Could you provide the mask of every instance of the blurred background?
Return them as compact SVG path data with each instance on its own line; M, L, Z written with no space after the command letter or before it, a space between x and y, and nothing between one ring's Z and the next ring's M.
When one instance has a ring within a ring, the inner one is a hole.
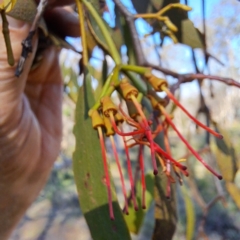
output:
M12 236L10 240L91 240L90 233L80 209L73 177L71 157L75 146L75 141L72 131L74 124L74 114L75 104L69 97L70 79L81 82L81 78L78 77L79 67L78 69L79 56L68 50L62 50L60 61L66 86L63 105L63 120L64 124L62 146L58 159L55 163L48 183L21 221ZM191 170L191 176L184 180L183 188L176 183L177 193L177 202L178 222L174 240L186 239L186 231L189 226L186 219L191 219L195 233L193 239L226 240L240 240L240 200L235 190L227 186L226 182L217 180L200 164L190 155L186 148L178 139L175 133L170 130L169 134L173 157L178 158L188 158L188 165ZM224 142L210 141L210 145L206 145L206 133L202 130L198 129L181 110L175 108L174 121L179 130L188 140L194 148L199 150L204 159L215 169L220 169L228 161L234 163L232 168L239 169L240 149L240 89L230 87L216 81L205 80L202 86L202 95L214 121L218 123L217 127L224 136ZM218 60L210 59L207 73L239 80L240 72L240 56L239 52L240 40L240 3L236 0L212 0L206 1L206 36L209 53L215 56ZM157 34L149 36L152 28L142 20L136 20L137 27L144 51L150 62L158 63L165 67L180 73L191 73L195 72L191 51L190 47L182 44L175 44L168 38L160 49ZM204 112L200 107L199 88L197 82L182 84L176 95L184 106L201 121L205 122ZM133 235L133 239L150 240L154 225L153 210L153 202L146 214L143 225L137 237ZM201 0L189 0L187 4L193 8L188 17L194 22L195 27L203 31L201 4ZM101 50L96 47L93 52L91 61L94 77L100 76L103 63ZM111 172L114 178L117 192L119 192L119 200L121 205L123 198L121 194L120 183L115 162L109 154L109 159L111 163ZM112 0L107 0L109 11L104 16L108 22L115 18ZM197 64L200 69L204 67L204 56L201 50L194 50L197 58ZM240 192L240 171L238 170L235 175L234 184ZM80 50L80 39L68 39ZM122 1L130 10L134 12L129 0ZM122 46L121 51L123 58L126 58L126 47ZM136 152L131 152L134 166L136 165ZM125 167L121 150L121 144L118 145L123 167ZM106 58L109 69L113 66L112 60ZM72 99L74 97L77 89L71 88ZM174 79L168 78L169 83L174 83ZM150 172L152 168L146 164ZM226 172L234 170L226 168Z

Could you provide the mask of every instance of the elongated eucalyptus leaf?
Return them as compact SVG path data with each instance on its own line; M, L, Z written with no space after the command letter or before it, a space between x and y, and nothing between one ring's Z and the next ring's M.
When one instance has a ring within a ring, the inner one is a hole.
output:
M138 64L137 63L136 54L134 48L134 44L132 40L131 33L130 29L127 23L123 17L122 18L122 22L121 20L123 30L124 40L125 43L127 47L128 63L134 65Z
M154 232L152 238L152 240L157 240L164 239L171 240L173 237L174 233L176 229L177 220L176 199L176 189L175 185L171 184L171 198L169 199L166 198L166 191L167 179L165 175L160 175L160 174L162 170L159 166L159 173L155 178L154 194L155 206L155 225ZM155 140L163 149L164 147L163 134L159 134Z
M137 189L136 193L139 210L135 212L132 202L129 206L129 215L126 215L124 216L128 227L130 232L137 234L138 234L141 227L148 208L149 208L153 200L154 180L153 174L152 173L145 175L146 187L146 210L144 210L141 208L142 200L142 193L140 180L137 185Z
M172 195L170 200L166 198L166 186L167 182L166 177L162 176L156 176L155 179L154 193L155 205L155 224L154 233L152 239L155 240L163 239L167 239L171 240L173 237L174 233L176 229L177 218L176 211L176 191L175 186L172 186L171 191L172 191Z
M186 240L192 240L194 236L195 224L195 211L193 203L191 197L189 195L185 186L181 186L181 191L184 199L186 212L187 221L186 226Z
M225 155L229 155L230 153L230 149L232 146L230 139L227 132L219 126L216 123L215 128L215 129L218 133L219 132L223 135L223 139L221 139L215 138L215 140L216 144L220 151L221 150Z
M238 188L235 184L231 182L227 182L226 184L226 188L234 201L238 208L240 209L240 188Z
M234 149L227 132L216 125L215 127L216 131L220 132L223 136L225 138L221 139L215 138L215 141L216 145L212 147L213 150L215 154L217 163L218 165L224 180L233 182L237 171L237 158Z
M96 41L100 47L103 47L103 50L107 50L108 52L108 48L107 43L104 36L103 35L98 25L98 24L94 18L90 15L89 18L91 25L93 32L94 30L94 36L92 37L96 36L98 40L96 40ZM111 28L104 20L107 30L108 28L109 33L111 36L118 50L119 50L123 43L122 35L120 29L116 28L116 29Z
M102 164L100 144L96 131L92 127L91 120L88 116L88 110L94 103L91 84L91 77L89 73L85 71L85 75L84 80L86 84L80 88L76 109L76 123L74 128L74 132L76 139L76 148L73 157L73 167L75 180L77 187L81 209L85 217L93 239L96 240L130 240L130 236L120 208L115 196L113 187L112 186L113 198L113 205L115 220L111 222L109 215L107 192L107 190L103 180L104 178L104 173Z
M90 31L93 38L95 38L96 44L102 48L106 53L109 53L109 47L104 35L101 29L100 29L98 21L96 20L92 11L89 11L88 19L89 19L88 23L88 27ZM118 50L119 50L123 43L121 32L118 28L111 28L107 22L103 19L103 23L108 31L109 34ZM103 12L100 6L101 6L100 1L94 0L92 0L88 2L90 2L98 15L101 17ZM104 5L103 9L105 9L105 4L103 0L103 7Z
M219 147L215 145L212 148L215 155L218 166L225 181L234 181L234 178L237 171L236 164L236 160L235 150L231 147L229 150L229 154L225 154Z
M239 209L240 207L240 188L235 184L236 180L236 177L238 169L238 160L236 156L235 150L228 135L227 131L226 131L222 129L216 124L215 125L215 130L223 135L224 139L220 140L216 138L215 141L216 145L212 144L212 149L215 154L217 162L218 165L224 180L226 181L225 186L226 184L226 189L230 195L237 206Z

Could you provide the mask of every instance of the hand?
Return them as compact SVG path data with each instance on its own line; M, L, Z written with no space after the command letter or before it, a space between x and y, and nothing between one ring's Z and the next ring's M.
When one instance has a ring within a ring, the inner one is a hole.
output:
M29 56L24 66L24 71L18 79L14 74L22 50L21 41L27 37L30 28L30 24L8 17L11 41L15 60L15 67L9 66L7 62L7 55L4 40L2 34L0 34L0 214L0 232L1 240L7 239L18 222L28 207L34 200L44 185L47 179L53 163L57 157L60 149L62 126L61 114L62 100L62 78L58 60L59 49L52 47L43 53L43 58L39 65L36 69L31 70L32 63L36 52L38 42L37 35L33 38L33 51ZM63 24L69 26L69 22L71 23L73 36L79 35L79 29L78 20L71 15L69 11L63 14L64 9L58 8L53 10L49 10L48 15L57 16L61 19L65 16L67 20L62 22L62 29L67 28ZM0 21L0 32L2 30Z

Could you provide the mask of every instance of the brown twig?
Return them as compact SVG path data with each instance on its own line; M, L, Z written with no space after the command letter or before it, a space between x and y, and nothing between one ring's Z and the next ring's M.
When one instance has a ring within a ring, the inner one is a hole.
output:
M23 48L22 49L22 53L20 58L15 72L15 76L19 77L23 70L24 65L29 53L32 52L32 41L33 37L35 34L38 27L39 22L46 6L48 2L48 0L40 0L40 1L37 8L37 12L31 27L29 33L27 37L22 43Z
M206 240L207 238L208 240L207 236L204 231L204 228L206 221L207 216L209 211L219 200L223 198L223 196L222 195L218 195L212 199L207 205L204 211L203 210L203 215L198 228L197 240L200 237L204 236Z
M207 153L210 152L210 148L208 145L198 151L196 152L199 154ZM190 157L191 155L192 157L192 153L188 151L186 154L179 158L182 159L186 159Z
M184 83L192 82L193 80L197 79L200 81L204 80L205 79L211 80L215 80L223 83L227 85L232 86L239 88L240 88L240 83L235 80L231 78L222 77L213 75L207 75L199 73L191 73L189 74L177 74L178 76L178 82L172 85L171 87L171 91L174 92L175 92L176 88L177 90L181 84ZM170 74L167 74L175 77L177 77L176 76L175 72L174 75ZM155 69L159 70L156 68L155 68Z
M178 87L179 89L180 84L185 83L191 82L196 79L200 80L201 81L205 79L219 81L226 84L226 85L233 86L240 88L240 82L237 81L231 78L222 77L213 75L208 75L200 73L194 73L180 74L178 73L162 67L161 66L157 66L153 64L146 64L147 67L150 67L163 73L171 76L178 79L178 82L174 84L171 86L171 90L175 91Z
M146 65L147 62L142 49L140 40L135 26L135 22L134 17L126 8L121 2L120 0L113 0L115 4L119 10L125 17L127 23L131 32L131 35L134 49L135 55L136 53L137 64L142 66Z

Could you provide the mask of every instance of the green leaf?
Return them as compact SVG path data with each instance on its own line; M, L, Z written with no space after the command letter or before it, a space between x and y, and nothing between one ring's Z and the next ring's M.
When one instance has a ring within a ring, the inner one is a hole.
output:
M184 199L186 212L187 223L186 224L186 240L192 240L194 236L195 224L195 212L193 203L191 197L189 195L185 186L181 186L181 191Z
M113 205L115 220L111 222L109 215L107 192L106 186L103 181L104 173L102 164L100 144L98 139L97 132L92 127L91 120L88 116L88 110L94 103L94 98L92 92L91 81L91 77L88 71L85 71L84 85L80 88L76 108L76 123L74 128L74 132L76 139L76 148L73 157L73 167L75 180L77 187L81 209L85 217L91 233L93 240L130 240L130 236L120 208L116 198L114 190L112 185L113 199Z
M173 236L176 228L177 220L176 196L176 186L173 184L171 184L171 199L167 199L165 194L166 190L167 180L166 176L162 174L162 175L158 174L155 178L154 192L155 208L155 226L153 235L152 240L166 239L168 240L172 239ZM155 142L164 149L164 145L163 134L161 133L155 138ZM159 174L162 170L159 166Z
M193 48L203 48L203 43L198 31L194 26L192 21L188 19L186 19L181 21L181 27L177 33L176 35L179 41L180 42L189 46Z
M224 180L227 181L233 182L237 171L237 160L234 148L233 147L227 132L222 129L221 129L216 124L215 129L216 131L221 133L223 135L223 139L221 139L215 138L216 145L214 146L212 143L212 149L216 157L216 160Z
M89 55L90 56L91 56L94 49L97 45L97 42L93 34L90 29L91 27L89 24L88 26L86 21L85 23L85 30L87 42L87 47Z
M226 188L234 201L238 208L240 209L240 190L234 183L230 182L226 182Z
M170 200L166 198L165 194L167 181L166 177L161 176L161 178L158 174L155 178L154 194L155 204L155 226L153 235L152 239L154 240L165 239L172 239L173 236L176 229L177 218L176 209L176 190L175 185L172 185L171 189L172 195Z
M36 6L35 1L31 0L18 0L15 5L13 9L7 14L11 16L14 18L24 21L28 22L32 22L33 21L37 11L36 10Z
M124 41L126 45L127 49L128 63L132 65L136 65L137 64L136 55L134 48L134 44L132 40L131 33L130 29L126 21L123 17L120 17L121 20L122 32L124 36Z
M98 79L97 77L98 83L98 85L95 91L95 99L97 100L99 99L102 92L103 86L106 81L108 74L108 66L106 58L106 56L104 56L104 58L102 66L102 70L100 72L101 74Z
M71 99L76 103L77 102L78 94L78 88L75 87L77 86L75 86L73 81L70 80L66 85L68 88L67 94L70 98Z
M89 24L91 24L91 26L92 36L95 37L96 43L105 51L109 53L109 51L107 43L103 34L98 25L98 24L92 15L90 13L89 18ZM113 40L118 50L120 50L121 47L123 43L123 40L122 35L120 29L116 28L117 29L113 29L103 20L107 29Z
M133 233L138 234L143 222L144 218L146 214L147 210L144 210L139 206L141 206L142 194L141 185L140 181L138 181L136 189L137 195L136 195L139 208L138 212L134 210L133 204L129 205L129 215L124 215L129 231ZM150 206L153 200L154 182L154 178L152 172L151 174L147 174L145 177L146 185L146 209L148 209Z
M193 48L203 48L203 43L199 30L195 28L192 21L188 19L187 12L181 9L175 8L168 11L167 11L165 15L169 17L172 22L178 29L178 30L175 34L179 42L187 45ZM169 2L175 3L180 1L165 1L164 5L162 6L167 6L166 2L171 3Z
M229 149L229 154L226 155L218 146L212 147L212 148L219 168L224 180L232 182L234 179L235 175L237 171L236 164L236 158L235 151L231 146L231 149Z
M27 22L32 23L35 17L37 12L37 8L36 4L34 0L17 0L16 4L15 4L13 9L9 12L6 14L14 18ZM48 33L48 31L45 23L43 19L41 19L39 25L39 26L43 31L46 36Z
M216 144L220 151L221 150L225 155L229 155L230 153L230 149L232 146L230 139L227 132L222 129L216 124L215 127L215 131L221 133L223 135L223 139L215 138L215 140Z

